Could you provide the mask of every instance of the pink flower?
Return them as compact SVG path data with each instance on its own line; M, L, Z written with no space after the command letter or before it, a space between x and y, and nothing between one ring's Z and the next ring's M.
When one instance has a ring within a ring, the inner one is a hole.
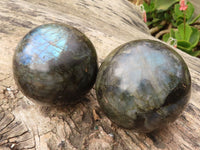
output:
M144 10L143 15L143 19L146 24L147 21L146 10L145 12Z
M185 4L188 3L184 0L180 0L180 6L179 10L183 11L187 10L188 7L189 6Z
M145 23L147 22L147 17L146 12L144 8L144 5L141 4L140 7L142 12L142 16Z

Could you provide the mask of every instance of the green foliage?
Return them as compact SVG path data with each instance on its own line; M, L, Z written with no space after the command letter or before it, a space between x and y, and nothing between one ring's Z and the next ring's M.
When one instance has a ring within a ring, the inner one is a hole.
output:
M199 56L200 54L200 50L196 50L197 45L200 41L200 33L197 28L191 26L200 18L200 14L195 18L193 17L194 11L194 6L189 2L187 2L187 6L188 6L187 10L183 11L180 10L180 7L179 0L151 0L150 6L146 3L143 4L145 11L146 9L147 17L147 25L151 28L155 27L159 27L160 29L160 23L165 20L167 23L167 25L172 24L172 27L177 29L171 29L170 33L165 34L162 36L162 40L166 42L168 42L170 38L176 39L177 43L177 48L178 48L186 52L191 55L195 56ZM175 43L173 41L171 44Z
M169 22L173 19L173 16L171 14L172 11L171 6L179 1L180 0L152 0L150 4L148 4L144 2L143 5L146 12L148 21L147 20L147 25L150 26L154 27L159 25L163 20L165 20Z
M178 26L178 30L173 31L175 30L172 29L170 33L165 34L163 37L163 41L168 42L169 38L171 37L177 40L177 48L178 48L194 56L198 56L200 53L200 51L193 51L193 50L196 46L198 43L200 39L200 35L198 29L195 28L190 26L191 25L186 24L184 28L184 24L183 23Z
M149 13L150 11L150 13L154 11L155 11L155 6L153 2L152 2L149 4L148 4L144 2L143 5L146 12L147 13Z
M156 10L159 11L165 11L169 9L172 5L179 1L180 0L166 0L168 1L164 0L154 0Z
M187 3L188 7L186 11L183 11L179 10L180 6L180 4L176 4L174 7L174 13L175 11L174 19L178 19L180 17L184 18L184 12L186 16L186 20L187 19L191 18L194 12L194 8L192 4L189 2Z
M186 11L180 11L179 8L180 8L180 4L176 4L174 7L174 11L173 18L175 20L177 20L175 26L177 26L182 23L184 22L184 14L185 16L186 21L189 25L190 24L194 21L192 19L194 11L194 6L189 2L187 3L188 7Z

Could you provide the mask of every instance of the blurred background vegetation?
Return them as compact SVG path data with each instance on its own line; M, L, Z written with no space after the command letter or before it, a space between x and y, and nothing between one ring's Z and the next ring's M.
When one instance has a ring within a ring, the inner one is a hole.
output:
M187 53L193 56L199 57L200 59L200 15L198 9L200 6L200 4L198 8L196 5L197 0L142 0L128 0L131 2L141 8L142 14L143 14L143 18L150 30L150 33L157 38L164 41L169 44L170 44Z

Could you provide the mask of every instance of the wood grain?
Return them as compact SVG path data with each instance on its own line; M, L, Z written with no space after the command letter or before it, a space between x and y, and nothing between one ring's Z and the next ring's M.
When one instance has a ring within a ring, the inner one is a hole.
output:
M142 20L140 12L137 8L127 1L123 0L63 0L1 0L0 3L0 108L0 149L4 150L13 149L60 150L74 150L78 149L101 150L122 150L169 149L173 150L178 149L200 149L200 59L195 58L177 50L182 55L189 67L192 78L192 95L189 103L187 107L180 117L173 123L162 129L149 134L139 134L129 130L122 129L111 123L109 119L103 113L96 100L95 91L91 91L82 102L74 106L58 107L43 107L31 102L19 91L14 82L12 72L12 58L16 45L24 35L33 28L44 23L57 22L65 23L74 26L86 34L93 43L97 51L100 63L114 48L120 45L131 40L140 39L154 39L150 36L148 28ZM100 117L96 120L93 116L93 111Z

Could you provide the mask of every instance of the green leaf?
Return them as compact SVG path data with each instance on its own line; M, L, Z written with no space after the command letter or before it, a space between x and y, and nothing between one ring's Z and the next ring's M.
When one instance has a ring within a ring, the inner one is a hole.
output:
M200 50L196 50L198 51L193 51L189 52L190 55L195 56L196 56L196 57L200 55Z
M160 19L159 18L155 18L151 21L154 23L160 21Z
M189 24L193 24L194 23L200 18L200 13L198 16L193 19L193 20L189 22Z
M171 18L171 13L170 15L167 11L165 14L164 12L164 16L165 20L170 21L171 21L172 17Z
M153 23L148 21L146 22L147 26L149 26Z
M175 37L175 33L173 29L171 29L170 33L167 33L163 35L162 40L166 42L168 42L170 37L174 39L175 40L176 40ZM171 41L170 45L171 44L174 44L175 41Z
M176 4L174 8L174 13L175 11L174 15L174 19L176 19L180 17L184 17L184 16L183 12L179 10L180 6L180 4Z
M199 37L199 33L198 29L194 28L193 26L192 28L192 32L189 40L192 45L192 47L196 47L197 43L198 44L200 36Z
M198 29L195 28L190 26L187 23L185 26L185 34L184 31L184 24L182 24L178 26L178 31L175 31L175 38L179 41L185 41L190 43L190 47L193 48L198 44L200 37L200 35Z
M172 20L171 21L173 27L177 27L177 25L174 19Z
M176 22L176 27L183 23L184 23L184 18L180 16L179 16Z
M156 17L153 16L154 12L150 13L146 13L148 21L149 20L151 20Z
M190 38L191 35L193 30L192 29L187 23L184 28L184 24L182 24L178 26L178 31L175 32L175 38L178 40L184 40L188 42L189 42Z
M163 35L162 40L166 42L167 42L170 36L170 35L171 34L167 33Z
M178 48L185 51L185 52L189 52L192 51L192 48L190 43L186 41L182 40L178 40L180 41L177 41L177 48Z
M186 11L186 16L187 20L191 18L193 16L194 10L194 6L189 2L187 3L188 7Z
M170 34L171 37L174 38L175 38L175 33L173 29L171 29Z
M159 11L165 11L169 9L169 7L170 7L174 4L180 0L155 0L155 8Z
M153 12L155 10L155 6L153 2L152 2L149 4L148 4L144 2L143 5L146 12L146 13Z
M157 12L156 10L156 14L155 18L159 18L161 20L165 20L165 17L163 12Z

